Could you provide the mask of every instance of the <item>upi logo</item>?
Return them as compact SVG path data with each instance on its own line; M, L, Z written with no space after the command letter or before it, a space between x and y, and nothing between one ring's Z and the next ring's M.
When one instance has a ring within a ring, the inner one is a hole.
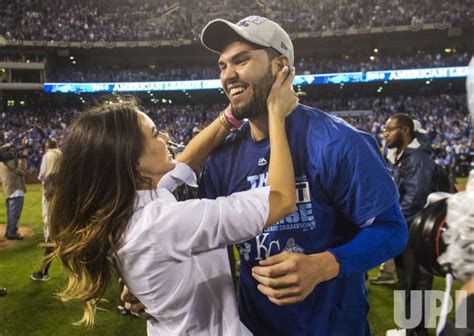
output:
M412 329L419 325L424 318L424 326L427 328L436 328L436 318L448 313L454 308L453 300L450 294L447 297L447 305L443 312L442 305L445 294L443 291L435 290L414 290L410 291L410 303L409 308L406 302L406 291L400 290L394 290L394 320L397 325L404 329ZM465 299L466 295L466 291L455 291L455 302L457 306L455 313L455 328L467 328L467 304ZM424 292L424 297L421 293Z

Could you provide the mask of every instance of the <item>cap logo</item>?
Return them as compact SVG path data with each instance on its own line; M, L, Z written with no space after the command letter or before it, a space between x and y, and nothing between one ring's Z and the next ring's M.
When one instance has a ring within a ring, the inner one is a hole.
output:
M287 46L283 43L285 42L281 42L281 48L287 50L288 50Z
M236 24L239 26L243 26L248 27L250 23L253 23L259 25L267 21L267 19L259 16L250 16L241 20Z

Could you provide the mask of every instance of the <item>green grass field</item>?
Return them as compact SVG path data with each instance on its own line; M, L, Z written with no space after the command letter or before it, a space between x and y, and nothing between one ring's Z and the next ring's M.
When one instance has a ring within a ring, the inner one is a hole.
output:
M120 290L117 283L110 287L106 295L108 302L104 302L102 306L105 310L98 311L95 326L91 329L71 325L82 316L81 309L78 303L63 304L54 296L66 283L66 276L57 262L53 263L50 270L51 280L46 282L35 282L30 279L31 273L39 269L43 250L36 246L43 241L41 214L41 200L40 185L28 185L28 191L25 198L25 205L20 223L28 226L35 232L32 237L23 241L16 242L14 246L0 251L0 287L6 287L9 295L0 298L0 336L79 335L146 335L145 321L128 316L120 316L116 311ZM385 335L385 330L396 327L393 317L393 286L369 286L370 308L370 322L373 335ZM0 223L6 223L4 200L0 194ZM442 279L436 279L434 289L444 289L444 283ZM376 276L377 270L370 271L370 276Z

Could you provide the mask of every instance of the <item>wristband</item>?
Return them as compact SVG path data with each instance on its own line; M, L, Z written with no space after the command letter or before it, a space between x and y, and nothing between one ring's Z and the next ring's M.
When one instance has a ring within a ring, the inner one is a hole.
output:
M221 124L227 131L232 132L234 128L229 122L225 116L224 111L223 111L221 112L220 112L218 117L219 121Z
M224 115L229 123L231 125L235 128L240 128L240 127L243 123L243 121L241 120L237 120L233 115L231 111L231 110L226 108L224 111Z

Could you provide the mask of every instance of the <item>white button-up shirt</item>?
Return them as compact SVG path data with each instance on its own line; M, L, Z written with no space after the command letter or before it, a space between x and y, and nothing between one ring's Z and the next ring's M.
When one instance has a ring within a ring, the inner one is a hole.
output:
M249 239L261 233L269 211L269 187L264 187L234 194L228 197L222 197L215 200L190 200L179 203L168 190L162 188L152 191L139 191L136 210L128 225L123 244L116 255L123 280L132 292L146 307L146 311L156 319L147 321L148 335L245 335L250 334L239 319L226 247L224 246ZM159 185L172 189L184 181L190 180L191 168L179 163L174 170L162 179Z

